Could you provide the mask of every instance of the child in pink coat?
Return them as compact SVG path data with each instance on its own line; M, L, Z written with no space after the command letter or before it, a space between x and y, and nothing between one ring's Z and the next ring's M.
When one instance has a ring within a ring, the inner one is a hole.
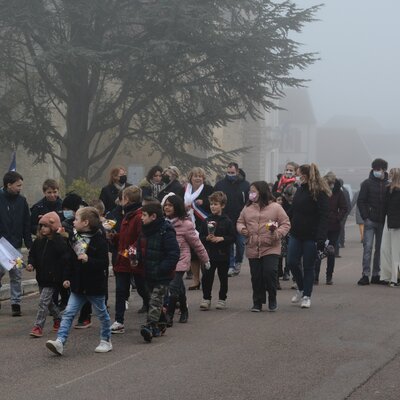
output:
M199 258L202 263L208 266L209 260L208 254L201 241L193 223L186 213L183 200L175 194L171 194L164 197L162 202L164 214L168 220L170 220L176 232L176 236L180 249L180 258L175 270L175 277L170 283L169 289L170 295L166 316L167 320L167 326L172 326L176 303L179 302L181 313L179 323L186 323L188 319L188 310L183 277L184 273L190 269L191 253L190 249L192 248Z

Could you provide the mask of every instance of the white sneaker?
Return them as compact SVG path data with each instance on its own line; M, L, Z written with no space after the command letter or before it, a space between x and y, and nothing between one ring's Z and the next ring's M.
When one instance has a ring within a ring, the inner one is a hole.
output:
M63 353L63 343L58 339L54 340L49 340L46 342L46 346L49 350L58 355L62 355Z
M232 277L236 275L236 272L234 268L229 268L228 273L228 277Z
M224 300L218 300L216 307L216 309L221 310L227 309L226 308L226 301Z
M295 295L292 297L291 302L294 303L298 303L302 300L303 296L303 292L298 290L297 290Z
M99 345L95 348L95 352L98 353L104 353L108 352L112 350L112 345L111 341L101 340Z
M301 308L310 308L311 304L311 300L310 297L306 296L304 296L301 300Z
M116 321L111 325L111 333L114 334L120 334L124 333L124 325Z
M209 310L211 306L211 300L202 299L201 303L200 304L200 309L206 311L204 310Z
M237 263L235 266L234 273L235 276L238 276L240 274L241 270L241 263Z

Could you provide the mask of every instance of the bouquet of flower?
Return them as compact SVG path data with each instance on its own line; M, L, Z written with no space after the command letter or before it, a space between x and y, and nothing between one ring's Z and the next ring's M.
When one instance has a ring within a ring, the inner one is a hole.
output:
M207 223L207 227L209 235L213 235L215 234L216 226L216 222L214 221L210 221Z
M138 264L137 255L137 250L135 246L134 245L130 245L128 248L128 257L130 261L131 266L133 267L137 265Z
M26 267L26 265L21 257L18 257L14 260L13 261L15 265L15 268L20 269L22 269Z
M274 232L278 227L278 223L275 221L269 221L266 225L266 227L267 231Z
M107 219L103 221L102 225L104 229L108 232L112 231L116 225L117 222L115 220L109 219Z
M87 249L90 241L90 237L85 236L81 235L74 230L74 233L71 244L73 249L77 256L81 255L82 254L86 254Z

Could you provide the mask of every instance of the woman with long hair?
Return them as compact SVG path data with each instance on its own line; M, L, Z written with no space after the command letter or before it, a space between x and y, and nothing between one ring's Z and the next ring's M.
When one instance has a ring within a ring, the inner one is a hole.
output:
M390 183L387 190L385 205L385 210L386 220L383 233L381 249L381 263L380 280L387 282L391 286L398 286L398 276L400 264L400 168L392 168L389 173L389 179Z
M277 310L277 298L276 300L277 288L278 264L281 253L281 239L286 236L290 228L289 218L281 206L275 202L267 183L263 181L257 181L250 184L249 201L241 212L236 225L237 231L246 238L246 254L249 260L253 293L253 303L252 312L260 312L263 304L267 302L266 291L268 294L268 310L272 312Z
M297 284L298 289L296 294L292 299L292 303L301 303L301 308L310 308L311 304L311 297L314 279L314 268L317 256L317 251L323 252L325 248L325 242L327 238L329 211L329 199L331 192L329 185L321 176L317 167L315 164L305 164L298 167L297 174L300 179L300 185L295 194L290 212L291 216L291 228L288 246L287 262ZM301 269L301 259L303 268Z
M329 246L334 251L329 251L327 255L326 284L330 285L334 284L332 279L335 265L335 254L334 250L338 243L341 227L341 223L348 212L347 203L339 181L333 172L328 172L324 177L324 179L328 184L332 192L332 194L329 200L329 216L327 238L329 241ZM318 256L315 266L315 271L314 284L319 284L319 276L321 264L321 258Z

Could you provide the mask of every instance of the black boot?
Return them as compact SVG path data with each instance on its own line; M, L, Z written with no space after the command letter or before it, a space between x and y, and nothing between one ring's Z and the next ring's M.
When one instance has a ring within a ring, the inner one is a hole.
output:
M176 304L178 300L178 298L174 296L170 296L167 309L166 316L166 321L167 327L172 327L173 325L173 319L176 307Z
M180 300L180 309L181 313L179 321L179 323L187 323L189 315L188 310L186 296L182 296L182 297Z

